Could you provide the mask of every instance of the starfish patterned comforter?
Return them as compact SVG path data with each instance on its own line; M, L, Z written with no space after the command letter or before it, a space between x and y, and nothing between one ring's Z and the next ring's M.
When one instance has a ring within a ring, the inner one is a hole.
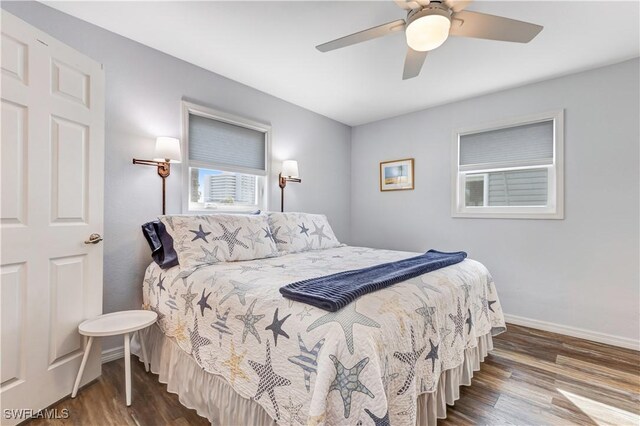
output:
M258 403L278 422L284 424L374 424L415 425L416 401L419 394L435 391L440 372L460 366L466 349L476 346L478 337L505 330L504 317L491 275L483 265L470 259L366 295L336 312L330 312L282 298L279 287L296 281L403 259L417 255L413 253L343 246L324 250L311 251L252 261L221 263L190 269L173 268L163 271L153 262L146 271L143 293L145 308L158 312L160 328L208 372L224 377L237 393Z

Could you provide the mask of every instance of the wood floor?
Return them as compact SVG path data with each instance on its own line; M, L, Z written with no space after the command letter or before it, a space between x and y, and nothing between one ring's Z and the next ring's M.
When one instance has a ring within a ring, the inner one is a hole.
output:
M608 424L621 425L640 425L640 352L633 351L509 324L508 331L494 339L495 348L482 365L481 371L475 373L471 387L463 387L460 398L453 407L448 407L448 419L440 421L438 425L528 425L569 424L592 425ZM208 422L180 404L176 395L168 393L165 386L157 381L157 376L145 372L141 362L132 362L133 404L127 408L124 403L124 364L122 359L104 365L102 377L82 390L76 399L65 399L52 408L69 410L70 418L64 421L33 420L28 425L204 425Z

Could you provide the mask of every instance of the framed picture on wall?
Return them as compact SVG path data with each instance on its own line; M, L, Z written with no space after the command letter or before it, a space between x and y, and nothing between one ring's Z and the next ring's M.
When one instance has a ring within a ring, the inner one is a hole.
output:
M383 191L408 190L414 190L414 158L405 159L381 162L380 165L380 190Z

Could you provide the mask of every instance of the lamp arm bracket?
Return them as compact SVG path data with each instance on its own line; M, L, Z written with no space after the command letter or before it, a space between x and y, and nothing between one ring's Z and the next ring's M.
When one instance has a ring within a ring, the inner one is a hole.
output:
M169 161L142 160L133 158L133 164L156 166L157 168L158 175L164 178L168 177L170 174L170 165Z

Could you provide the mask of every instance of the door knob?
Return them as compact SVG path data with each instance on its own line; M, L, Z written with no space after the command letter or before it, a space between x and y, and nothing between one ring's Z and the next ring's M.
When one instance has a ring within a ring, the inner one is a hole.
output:
M85 244L96 244L101 241L103 241L103 239L100 234L94 233L92 234L91 234L88 240L84 241Z

